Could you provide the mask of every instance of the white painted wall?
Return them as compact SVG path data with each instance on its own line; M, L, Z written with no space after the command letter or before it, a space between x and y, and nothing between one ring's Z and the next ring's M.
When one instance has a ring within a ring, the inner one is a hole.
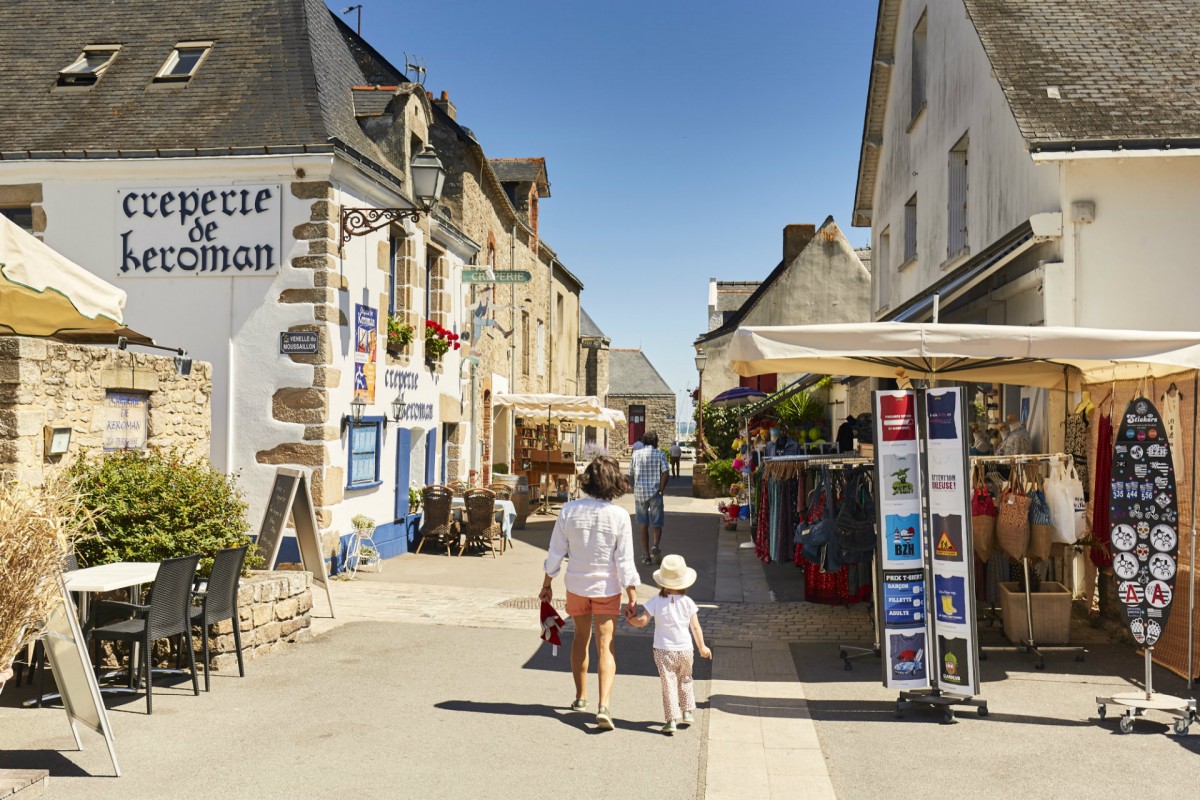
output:
M890 234L889 265L875 257L872 271L892 270L887 307L894 307L936 281L964 259L948 260L948 194L949 152L965 133L969 135L968 174L968 248L972 255L1037 212L1060 210L1057 168L1036 167L1031 160L975 31L960 4L951 2L905 3L900 15L880 163L873 196L872 223L873 253L880 253L879 236L887 228ZM909 40L922 12L928 12L927 108L914 122L910 112L911 65ZM904 207L915 192L918 198L916 261L901 267L904 254Z

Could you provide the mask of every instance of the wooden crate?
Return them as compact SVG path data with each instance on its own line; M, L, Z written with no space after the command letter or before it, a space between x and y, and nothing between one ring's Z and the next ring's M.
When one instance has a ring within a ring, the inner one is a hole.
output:
M1038 591L1031 593L1032 606L1033 638L1035 644L1064 644L1069 643L1072 595L1062 583L1042 581ZM1011 641L1018 644L1029 638L1024 593L1019 590L1017 582L1001 582L1000 587L1000 599L1004 632Z

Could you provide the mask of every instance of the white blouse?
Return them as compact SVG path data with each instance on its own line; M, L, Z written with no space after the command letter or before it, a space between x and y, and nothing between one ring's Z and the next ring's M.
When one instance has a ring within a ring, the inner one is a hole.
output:
M640 579L634 559L630 514L614 503L593 498L584 498L566 503L561 510L553 530L544 567L544 572L552 578L558 575L566 558L565 586L568 591L581 596L595 598L617 595L626 587L639 585Z

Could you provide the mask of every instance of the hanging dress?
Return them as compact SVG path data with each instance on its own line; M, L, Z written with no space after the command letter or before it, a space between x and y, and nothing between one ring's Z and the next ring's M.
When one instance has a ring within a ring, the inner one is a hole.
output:
M1087 451L1089 442L1088 421L1085 410L1070 414L1066 419L1065 432L1065 451L1072 456L1077 473L1083 485L1086 499L1090 489Z
M1096 455L1094 467L1095 487L1092 499L1092 538L1102 546L1091 546L1090 557L1094 565L1100 568L1109 567L1113 561L1109 547L1111 532L1109 518L1111 494L1112 448L1111 415L1100 415L1098 421Z

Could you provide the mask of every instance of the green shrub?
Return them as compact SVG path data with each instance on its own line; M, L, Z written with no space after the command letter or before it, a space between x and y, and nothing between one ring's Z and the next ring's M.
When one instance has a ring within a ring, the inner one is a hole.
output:
M507 463L501 462L497 462L492 465L492 474L505 475L509 474L509 468Z
M90 566L121 561L158 562L168 558L199 553L201 574L209 573L215 551L250 543L245 515L247 505L233 477L217 471L207 459L188 459L177 451L153 449L148 452L84 453L69 469L83 496L83 505L94 514L97 534L78 543L77 552L83 564ZM252 546L246 556L246 569L261 566L262 558Z
M741 476L732 466L732 459L720 459L709 462L705 467L707 474L712 484L722 493L727 492L731 484L740 480Z

